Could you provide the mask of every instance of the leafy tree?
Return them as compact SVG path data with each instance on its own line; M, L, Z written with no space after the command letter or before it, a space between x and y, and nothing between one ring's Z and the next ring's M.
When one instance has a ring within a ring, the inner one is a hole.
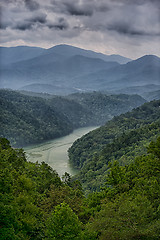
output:
M46 233L47 239L51 239L60 240L64 239L65 240L77 240L81 239L81 224L76 215L72 210L66 203L62 203L62 204L56 206L56 207L50 218L48 219L47 224L47 228Z
M152 153L160 159L160 138L159 136L156 142L152 141L147 149L148 151L148 153Z
M104 197L101 206L100 211L95 213L95 217L90 219L90 223L86 227L87 231L91 233L96 231L97 235L97 239L126 240L138 239L147 240L158 240L160 235L160 165L159 151L160 147L159 143L160 137L155 142L151 142L147 150L153 154L148 154L137 157L133 163L125 166L120 166L118 162L112 163L107 179Z

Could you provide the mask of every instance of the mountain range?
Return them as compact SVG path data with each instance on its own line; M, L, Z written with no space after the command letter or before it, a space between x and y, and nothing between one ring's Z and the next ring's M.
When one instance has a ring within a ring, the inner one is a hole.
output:
M1 47L0 50L0 76L1 80L0 84L0 88L8 88L38 92L42 92L59 95L66 95L71 93L93 91L97 90L100 91L106 91L110 93L122 93L139 94L150 98L149 91L153 97L155 95L154 92L160 90L160 58L153 55L146 55L138 59L133 60L117 55L107 55L67 45L57 45L57 46L47 49L23 46L9 48ZM152 89L150 89L149 85L152 85Z

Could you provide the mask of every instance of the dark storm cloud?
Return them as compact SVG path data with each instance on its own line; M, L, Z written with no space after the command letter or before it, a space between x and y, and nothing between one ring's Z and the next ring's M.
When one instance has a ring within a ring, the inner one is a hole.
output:
M106 53L119 53L131 57L142 54L160 52L159 47L160 25L160 15L159 11L160 7L160 0L0 0L2 8L0 19L1 41L4 46L13 46L17 44L43 46L50 47L55 44L64 43L86 48Z
M46 19L47 15L42 13L40 13L30 18L26 18L25 20L18 22L15 23L12 28L15 29L17 29L23 31L33 29L31 28L36 27L44 25L47 21Z
M138 0L140 1L134 0L113 0L108 2L108 13L100 13L96 12L91 19L82 20L85 26L89 31L97 31L105 33L112 34L112 32L116 32L118 34L130 37L135 36L133 37L154 36L160 36L160 14L157 5L152 3L150 0ZM153 1L156 3L158 1Z
M82 6L74 4L67 3L65 4L67 12L71 15L80 16L91 16L93 14L93 10L88 6Z
M2 6L0 6L0 28L1 30L5 30L7 27L11 25L11 20L7 18L3 17L5 16L4 11L5 8Z
M52 0L53 10L53 11L61 13L63 13L76 16L91 16L93 14L93 10L89 5L87 2L87 0L86 1L85 3L80 3L80 1L79 0L77 1L67 0L69 1L63 0Z
M46 17L47 19L47 15L43 13L40 13L34 16L29 19L27 19L33 23L37 23L38 22L43 24L47 22Z
M160 1L158 0L112 0L112 2L123 3L127 5L127 4L142 5L148 3L150 3L160 5Z
M0 22L0 29L6 30L5 29L7 28L7 24L6 24L1 21Z
M69 25L67 21L63 18L59 18L55 23L51 23L47 24L47 27L51 29L60 30L65 30L69 28Z
M87 0L79 0L75 1L71 0L52 0L53 10L53 11L66 14L73 16L92 16L95 11L97 11L104 12L109 10L108 3L105 2L107 1Z
M2 4L11 4L13 6L17 4L17 6L25 5L25 7L31 11L34 11L39 9L40 7L40 5L37 1L33 0L1 0Z
M3 21L2 23L3 20L2 15L2 7L0 7L0 29L5 29L6 27Z
M20 22L22 23L17 23L17 25L13 26L13 29L15 29L19 30L24 31L32 29L33 25L33 23L29 22Z
M132 26L128 24L116 23L118 24L111 24L107 26L107 29L112 31L119 32L117 33L125 35L138 36L147 36L156 35L160 35L160 32L159 34L157 33L147 32L144 30L140 30L132 28Z
M4 25L0 20L0 29L6 29L7 25Z
M34 11L39 9L40 8L40 4L33 0L24 0L26 6L30 11Z
M8 3L6 4L10 3L13 3L17 1L18 0L1 0L1 3Z

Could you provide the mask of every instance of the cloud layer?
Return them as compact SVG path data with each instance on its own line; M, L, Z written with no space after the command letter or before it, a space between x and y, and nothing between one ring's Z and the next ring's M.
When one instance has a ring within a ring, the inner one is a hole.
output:
M160 37L160 0L75 0L21 0L1 0L1 17L0 21L1 41L2 46L28 45L44 47L50 47L54 45L64 43L73 45L92 50L103 52L107 54L119 54L134 58L138 57L145 54L153 54L160 55L159 43Z

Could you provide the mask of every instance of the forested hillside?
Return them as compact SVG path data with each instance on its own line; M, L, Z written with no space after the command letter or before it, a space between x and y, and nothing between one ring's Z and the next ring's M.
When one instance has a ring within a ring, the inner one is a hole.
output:
M104 94L97 93L77 95L69 97L61 97L49 95L43 95L43 98L40 97L28 96L18 92L7 90L0 90L0 109L1 113L0 120L0 136L8 138L13 146L22 146L33 143L36 143L66 135L73 131L73 129L81 127L101 125L114 116L131 109L144 103L145 101L143 98L136 95L131 96L127 95L108 96Z
M136 107L141 105L146 101L140 96L135 94L135 95L118 94L116 95L109 95L99 92L95 92L91 93L80 93L72 94L65 98L70 99L71 99L79 103L84 107L89 109L93 113L96 125L100 125L104 124L115 116L116 116L131 110Z
M80 169L80 173L75 177L80 180L86 190L90 192L91 191L99 190L103 185L105 181L108 169L109 163L117 160L122 165L128 164L133 161L134 157L146 152L146 147L149 142L155 138L160 135L160 100L152 101L153 102L146 103L140 107L135 109L132 111L122 115L115 117L105 125L89 133L76 141L69 150L69 156L71 164L76 168Z
M151 142L149 146L147 144L147 154L137 157L131 164L124 166L120 166L117 161L111 165L105 180L105 185L101 191L90 194L87 198L84 197L80 183L72 180L68 173L64 173L63 182L55 171L43 162L41 164L28 162L26 160L25 155L22 149L12 149L7 139L0 138L0 198L1 196L0 207L1 211L0 218L0 232L1 240L27 240L25 239L38 240L52 239L61 240L76 240L118 240L159 240L160 230L159 206L160 200L160 136L155 142Z
M29 97L12 91L0 90L0 102L1 100L0 109L1 113L0 120L1 125L0 126L0 131L1 137L5 137L9 139L13 146L23 146L27 144L32 143L41 142L45 140L62 136L69 133L74 129L72 125L65 116L56 111L55 109L48 105L44 99L40 98Z

